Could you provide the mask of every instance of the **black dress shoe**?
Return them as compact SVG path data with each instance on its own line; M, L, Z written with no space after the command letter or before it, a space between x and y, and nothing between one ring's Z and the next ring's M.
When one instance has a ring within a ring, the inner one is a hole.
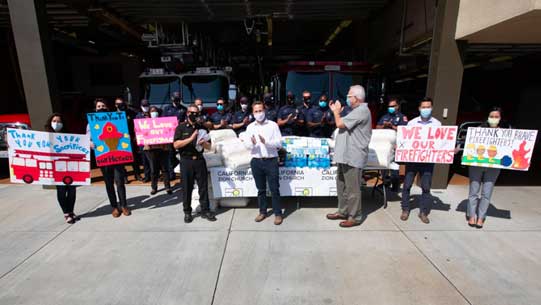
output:
M169 188L166 190L167 194L172 194L173 192L171 188Z
M151 181L151 179L149 178L144 178L142 182L145 183L147 183Z
M191 223L193 220L193 215L192 217L191 213L189 214L185 214L184 218L184 222L187 223Z
M207 219L209 221L213 222L217 220L217 219L214 214L215 213L209 212L205 212L200 214L203 219Z

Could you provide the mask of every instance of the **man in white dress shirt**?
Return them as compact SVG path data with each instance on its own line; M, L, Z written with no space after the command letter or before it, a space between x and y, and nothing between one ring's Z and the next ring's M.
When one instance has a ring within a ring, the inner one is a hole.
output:
M252 107L252 111L255 121L248 125L246 131L243 141L247 148L251 150L252 159L251 164L252 173L258 190L258 195L259 213L255 219L256 222L262 222L267 216L267 200L266 195L268 182L272 198L272 206L275 217L274 224L279 226L283 221L283 215L280 201L279 184L279 180L278 151L282 145L281 133L277 123L266 118L265 108L262 102L258 101L253 103Z
M414 181L415 176L419 173L421 180L422 193L419 206L420 210L419 215L418 215L422 222L428 224L429 220L428 216L432 205L432 199L430 193L432 177L434 167L434 163L406 163L406 172L403 187L401 204L402 210L400 219L405 221L409 218L410 210L410 191ZM431 98L425 96L419 103L419 108L420 116L413 119L408 122L407 126L441 126L441 122L432 116L433 102Z

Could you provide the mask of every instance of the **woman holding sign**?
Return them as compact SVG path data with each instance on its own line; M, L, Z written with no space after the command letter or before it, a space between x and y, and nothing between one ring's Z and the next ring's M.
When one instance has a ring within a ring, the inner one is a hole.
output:
M470 181L469 188L469 197L467 211L468 225L472 227L482 228L486 219L486 215L490 202L494 186L500 172L500 168L495 168L471 166L469 168L469 177ZM479 127L486 128L510 128L510 126L501 122L502 110L498 107L493 107L489 113L488 119Z
M66 223L71 224L75 223L77 221L81 218L74 213L74 206L76 199L76 187L72 185L56 185L57 193L57 199L60 206L63 212ZM66 127L64 124L64 120L62 115L58 113L53 113L48 119L44 129L48 132L60 132L67 133Z
M168 161L170 148L171 144L158 144L154 145L145 145L143 149L146 156L150 161L151 181L151 190L150 194L153 195L157 193L157 187L160 171L160 169L163 174L163 178L165 187L167 194L172 194L172 191L170 183L168 168ZM150 118L156 118L160 116L160 109L155 106L150 106Z

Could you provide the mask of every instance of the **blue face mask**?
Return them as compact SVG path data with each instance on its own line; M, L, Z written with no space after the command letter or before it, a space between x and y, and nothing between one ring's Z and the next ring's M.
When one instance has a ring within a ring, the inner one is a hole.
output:
M219 111L223 111L224 110L224 106L220 104L218 105L217 106L217 110Z
M322 100L319 101L319 105L321 108L325 108L327 106L327 102Z
M394 107L388 107L388 111L390 114L394 114L396 110Z
M350 97L347 97L346 101L346 105L349 107L351 107L351 101Z
M432 112L432 108L424 108L420 110L420 114L422 118L428 118L430 117Z

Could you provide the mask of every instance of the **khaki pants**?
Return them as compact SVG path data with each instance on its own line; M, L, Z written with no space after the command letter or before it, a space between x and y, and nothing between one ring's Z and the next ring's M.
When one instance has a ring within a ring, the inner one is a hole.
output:
M338 208L338 213L345 215L358 221L362 219L361 191L362 169L339 163L337 166L337 186Z

